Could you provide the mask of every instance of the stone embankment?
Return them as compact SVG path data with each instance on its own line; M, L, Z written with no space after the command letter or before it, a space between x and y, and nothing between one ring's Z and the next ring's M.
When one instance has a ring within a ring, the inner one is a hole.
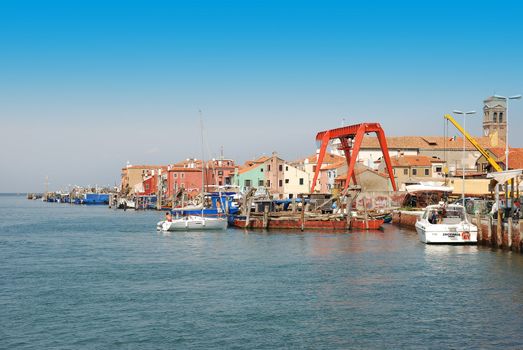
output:
M515 223L510 217L505 223L501 223L489 216L481 216L477 215L471 219L473 223L478 226L478 245L486 246L523 253L523 239L521 232L523 232L523 220ZM393 214L393 223L402 227L414 229L416 221L423 212L417 211L395 211Z

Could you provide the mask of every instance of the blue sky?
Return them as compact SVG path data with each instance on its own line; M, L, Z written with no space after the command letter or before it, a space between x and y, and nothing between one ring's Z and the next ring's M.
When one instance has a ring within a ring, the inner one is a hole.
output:
M217 156L222 145L226 155L240 161L277 151L288 160L315 152L315 132L339 126L344 117L348 123L379 121L388 135L443 135L443 114L456 109L481 111L483 98L493 94L523 94L523 6L516 2L401 1L397 2L289 1L1 1L0 6L0 157L7 170L0 173L0 192L43 190L44 176L49 175L52 189L74 184L115 184L125 163L171 163L187 157L200 156L198 110L202 110L211 154ZM509 114L512 145L523 147L523 101L511 103ZM481 112L466 124L473 134L481 134Z

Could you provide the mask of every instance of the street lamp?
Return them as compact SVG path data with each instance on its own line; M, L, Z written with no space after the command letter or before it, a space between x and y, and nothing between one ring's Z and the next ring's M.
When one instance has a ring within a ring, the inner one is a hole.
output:
M475 114L477 112L473 111L463 112L458 110L454 110L453 113L463 115L463 154L462 169L463 167L462 174L462 204L465 208L465 154L466 124L466 116Z
M500 99L504 99L506 102L505 121L506 119L506 136L505 141L506 145L505 150L505 170L507 171L509 168L508 162L509 160L509 136L508 138L509 133L508 114L509 100L514 100L521 99L523 95L516 95L507 97L498 95L494 95L494 97Z

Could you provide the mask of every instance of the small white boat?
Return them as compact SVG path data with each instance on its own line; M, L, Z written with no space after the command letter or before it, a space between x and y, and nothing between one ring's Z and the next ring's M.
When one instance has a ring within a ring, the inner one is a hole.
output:
M477 227L469 221L465 208L461 205L453 204L448 205L441 203L440 204L427 206L423 214L418 220L415 225L420 241L427 244L468 244L477 243Z
M215 218L199 216L195 216L191 215L169 221L162 221L158 222L157 226L157 230L162 231L182 231L215 230L226 230L228 222L226 218Z

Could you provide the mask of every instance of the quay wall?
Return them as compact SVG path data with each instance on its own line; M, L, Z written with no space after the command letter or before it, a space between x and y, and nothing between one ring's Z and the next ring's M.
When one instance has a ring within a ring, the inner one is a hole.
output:
M489 216L485 216L481 217L479 215L472 217L472 221L478 228L478 245L501 249L521 253L523 252L523 220L514 223L510 217L507 222L498 224L498 221ZM422 212L412 211L394 211L392 223L402 227L415 229L415 223Z

